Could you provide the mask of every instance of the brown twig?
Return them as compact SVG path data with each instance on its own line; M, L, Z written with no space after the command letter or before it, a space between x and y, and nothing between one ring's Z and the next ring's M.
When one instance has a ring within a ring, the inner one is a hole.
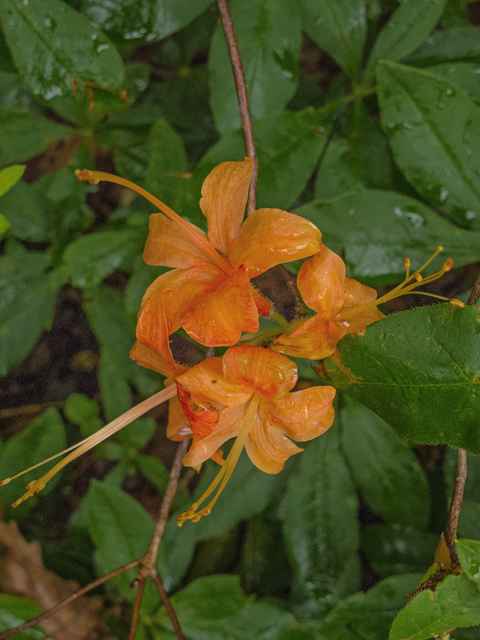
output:
M479 275L473 287L467 302L466 304L469 305L475 305L479 299L480 297L480 275Z
M179 640L185 640L184 636L177 617L174 609L169 599L166 591L157 573L153 578L156 587L159 593L163 603L166 608L171 621L178 639Z
M138 590L136 596L132 615L132 619L131 624L128 640L135 640L136 631L138 623L139 616L141 603L145 587L145 580L142 580L138 585Z
M32 620L24 623L16 627L12 628L0 633L0 640L5 640L12 635L23 631L39 623L46 618L54 614L61 609L80 597L111 579L124 572L136 567L140 564L140 560L135 560L110 572L79 590L56 605L47 610Z
M247 215L254 211L256 207L256 190L258 174L258 168L250 113L248 97L242 63L239 52L238 42L235 33L227 0L218 0L218 4L226 41L228 51L232 66L239 106L241 121L245 144L246 155L252 159L254 166L250 186L247 207Z

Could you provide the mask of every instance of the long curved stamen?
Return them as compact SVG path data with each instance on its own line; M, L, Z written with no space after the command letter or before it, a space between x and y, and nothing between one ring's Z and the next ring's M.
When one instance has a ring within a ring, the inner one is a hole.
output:
M227 275L233 274L233 269L224 257L218 253L208 239L203 237L190 225L180 216L164 203L144 189L129 181L113 174L99 171L94 171L84 169L74 171L79 180L87 181L92 184L96 184L100 181L115 183L128 188L143 196L155 206L173 222L178 225L191 240Z
M243 424L231 450L222 468L208 488L197 502L187 511L178 516L178 526L182 526L185 521L189 519L194 522L198 522L202 516L210 514L214 505L227 483L231 476L246 442L250 430L257 411L260 400L260 395L258 390L253 396L249 403L244 416ZM198 507L213 493L219 484L221 484L215 496L208 506L197 512Z
M0 481L0 486L7 484L12 480L36 468L65 453L71 451L71 453L58 463L43 476L40 479L30 482L26 487L28 491L20 498L14 502L12 506L15 507L36 493L39 493L45 486L48 481L70 462L78 457L121 429L145 413L150 409L162 403L176 395L176 385L170 386L137 405L125 413L108 424L91 436L73 446L55 455L12 477Z
M369 309L393 299L407 294L413 291L420 286L434 281L438 279L445 273L451 270L453 266L453 262L451 258L447 259L440 270L433 274L424 278L419 273L426 268L441 251L443 251L443 247L439 246L432 256L426 261L422 267L410 275L410 261L407 257L404 261L406 269L406 276L402 283L380 298L366 304L351 308L347 308L338 314L339 320L349 320L356 315L364 312ZM417 295L424 295L447 301L456 306L463 307L464 303L459 300L421 291L416 291ZM413 278L415 282L408 284Z

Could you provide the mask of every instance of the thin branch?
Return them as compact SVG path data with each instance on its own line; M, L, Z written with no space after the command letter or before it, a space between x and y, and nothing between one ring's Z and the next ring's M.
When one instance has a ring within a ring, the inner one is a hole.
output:
M177 617L174 609L171 603L160 579L157 572L153 578L153 579L162 600L162 601L166 608L169 615L171 621L174 627L178 640L185 640L184 636Z
M85 594L104 583L122 573L136 567L140 564L140 560L136 560L112 571L84 587L54 606L44 612L32 620L24 623L16 627L12 628L0 633L0 640L5 640L15 633L21 632L39 623L46 618L54 614L61 609Z
M136 631L138 623L139 616L141 603L145 587L145 580L142 580L139 584L134 605L130 630L128 640L135 640Z
M458 449L458 461L456 478L445 531L445 539L449 550L453 568L459 564L459 560L455 547L455 541L457 537L457 526L462 503L467 472L467 455L466 451L462 449Z
M478 301L480 297L480 275L479 275L473 287L467 302L466 304L469 305L475 305Z
M253 212L256 207L256 190L258 174L258 170L251 119L248 97L242 63L239 52L238 42L235 33L227 0L218 0L218 4L226 41L228 51L232 66L239 106L241 121L245 144L246 155L252 159L254 166L250 186L247 207L247 215Z

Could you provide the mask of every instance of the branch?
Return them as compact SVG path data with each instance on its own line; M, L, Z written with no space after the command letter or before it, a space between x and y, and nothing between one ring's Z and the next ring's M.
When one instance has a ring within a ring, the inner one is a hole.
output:
M248 97L242 63L239 52L238 42L235 33L227 0L218 0L218 4L226 41L228 51L232 66L239 106L241 121L245 144L246 155L252 159L254 166L250 186L247 207L247 215L253 212L256 207L256 190L258 174L258 168L249 105Z
M479 275L473 287L467 302L466 304L469 305L475 305L479 299L480 297L480 275Z
M177 617L174 609L169 599L166 591L157 573L153 578L155 585L166 608L178 639L179 640L185 640L184 636Z
M142 580L138 586L138 590L137 592L133 610L130 630L128 640L135 640L136 631L137 627L140 610L141 603L144 591L145 585L145 580Z

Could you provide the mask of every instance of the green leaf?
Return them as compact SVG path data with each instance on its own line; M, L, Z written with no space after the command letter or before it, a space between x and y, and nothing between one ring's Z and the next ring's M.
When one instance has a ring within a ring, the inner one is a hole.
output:
M154 0L110 0L107 4L101 0L84 0L82 7L87 16L104 31L116 42L132 42L136 44L163 39L179 30L199 16L214 0L197 0L193 3L189 0L164 0L160 3Z
M265 207L288 209L303 190L315 167L324 145L325 127L329 119L325 114L308 109L300 112L285 112L271 116L255 122L253 128L259 167L257 202L257 208ZM202 183L210 171L219 163L228 160L243 160L245 151L242 132L237 131L222 138L202 159L198 166L194 176L189 183L189 188L184 200L183 213L200 225L205 224L205 219L199 208L199 201Z
M387 637L392 623L400 608L404 607L407 601L406 594L414 590L421 578L421 574L407 574L399 576L393 576L381 581L367 592L356 594L340 602L328 616L327 623L343 622L363 639L374 640L383 640Z
M0 171L0 197L3 195L20 180L25 170L25 165L13 165Z
M161 118L151 127L149 140L151 153L148 164L146 179L146 187L148 191L164 202L174 210L178 210L185 190L187 165L187 160L182 140L176 132L165 119Z
M91 83L96 86L115 92L121 88L124 82L124 70L122 61L116 49L103 33L91 25L85 17L59 0L47 0L25 3L21 0L4 0L0 5L0 15L7 41L18 69L34 94L39 95L48 100L60 95L71 95L76 84Z
M476 306L455 310L448 304L415 309L389 316L369 326L364 336L345 337L338 345L343 365L356 380L352 381L346 374L338 370L330 374L320 376L325 383L332 385L365 404L397 431L401 438L418 443L435 444L444 443L480 454L480 434L478 428L480 395L478 389L480 369L480 314ZM328 372L336 368L331 357L324 362Z
M82 288L91 287L97 285L106 277L118 269L125 267L125 263L133 260L138 255L142 253L147 233L142 229L120 229L101 231L84 236L70 244L65 251L64 258L71 275L73 285Z
M5 594L0 594L0 632L18 626L23 623L31 620L41 614L43 610L39 604L27 598ZM42 640L48 636L36 625L20 634L14 634L11 640Z
M58 412L54 409L48 409L31 422L25 430L9 439L2 451L0 462L2 479L13 476L63 450L66 446L65 432L62 420ZM39 478L48 470L48 466L44 469L36 469L23 476L21 480L15 480L0 489L0 496L5 520L15 519L20 520L34 507L39 498L35 497L30 498L15 509L10 504L17 499L25 492L23 487L31 481ZM42 492L42 496L49 493L59 481L61 476L57 474L46 486ZM50 467L56 463L50 463Z
M480 177L476 169L480 161L480 109L459 86L431 73L392 63L385 62L377 66L378 88L382 125L389 138L397 164L411 184L428 200L434 203L460 224L467 227L480 228Z
M429 489L427 479L416 457L408 445L401 441L386 423L364 406L345 396L341 402L340 420L343 450L347 458L354 477L364 499L370 507L388 523L396 523L413 526L421 530L426 529L429 520L430 508Z
M251 114L253 119L259 119L283 109L295 92L298 80L298 62L300 51L300 16L296 4L286 0L231 0L230 9L237 39L244 72ZM217 128L222 135L241 127L239 108L230 59L228 55L223 28L219 20L212 42L209 59L210 85L210 101Z
M20 239L35 242L43 242L47 240L49 235L49 218L45 200L42 194L39 193L35 187L23 181L20 181L0 199L0 213L5 215L11 224L11 234Z
M170 474L161 460L157 457L138 454L135 458L135 463L138 467L140 472L151 482L157 487L160 493L164 493L168 483Z
M476 60L480 60L480 27L476 26L467 27L453 28L442 31L438 31L432 34L425 43L403 60L407 64L412 64L418 66L428 66L445 62Z
M469 578L478 584L480 584L480 541L472 540L456 540L456 547L457 551L462 567L462 571L466 573Z
M73 393L68 398L65 407L65 416L72 422L80 426L83 437L89 437L103 426L103 422L99 416L99 408L98 404L83 394Z
M9 108L0 108L0 121L2 125L2 144L0 148L0 166L29 159L43 152L51 142L71 136L75 132L72 128L55 123L43 117L24 110Z
M113 485L92 480L83 503L83 510L87 523L89 533L93 540L96 551L95 557L101 573L106 573L143 556L146 552L154 529L154 524L152 519L140 504L130 496ZM118 576L112 580L121 592L126 595L130 601L135 598L135 592L127 589L136 575L137 571L133 569ZM146 602L147 607L155 598L151 591L147 598L150 602Z
M436 634L441 635L456 627L466 627L480 624L480 591L477 585L462 574L458 576L450 575L438 586L434 592L427 590L420 593L412 600L393 622L389 640L427 640Z
M380 575L385 577L402 573L420 572L424 574L434 561L434 556L439 540L439 536L414 529L408 526L375 524L364 527L362 531L361 549L366 555L373 569Z
M284 504L284 529L296 576L297 590L305 601L305 596L315 602L320 611L332 605L336 600L358 589L357 581L351 577L352 567L355 563L359 540L359 533L357 517L358 502L346 463L339 448L337 427L335 423L330 431L313 441L300 456L299 465L290 478Z
M300 4L303 14L303 27L313 41L332 56L349 77L354 78L358 75L366 36L366 17L365 4L363 0L301 0Z
M447 80L455 83L462 87L473 100L480 103L480 76L478 72L479 64L471 62L457 62L455 63L448 63L432 66L428 68L429 72L442 76Z
M314 222L322 232L324 242L334 251L345 256L349 276L370 285L395 284L405 273L404 258L408 256L414 268L419 267L440 245L444 246L448 256L452 257L456 267L480 260L480 237L478 233L459 229L438 216L429 208L413 198L387 191L365 190L326 201L315 201L296 209L296 213Z
M0 376L5 375L14 366L23 360L39 339L43 331L49 328L53 318L55 296L50 290L47 270L49 266L49 256L43 253L26 251L21 245L9 241L6 252L0 259Z
M369 56L365 71L365 78L373 78L378 60L385 60L396 61L400 60L413 51L425 40L442 15L447 0L409 0L405 0L393 14L388 22L383 28L378 37Z

